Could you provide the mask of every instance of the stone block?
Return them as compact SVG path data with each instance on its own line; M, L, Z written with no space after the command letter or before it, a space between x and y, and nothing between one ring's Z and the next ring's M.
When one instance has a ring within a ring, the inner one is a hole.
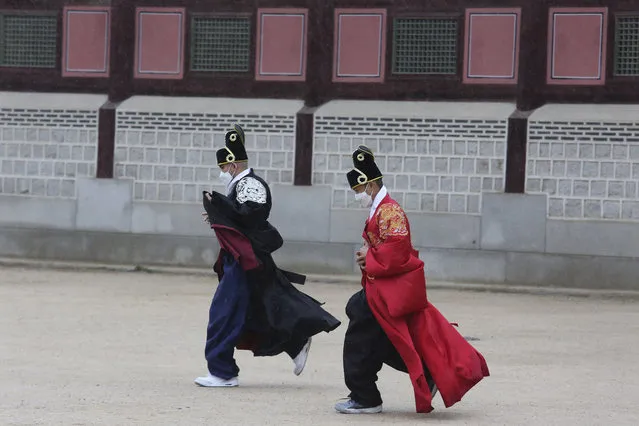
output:
M467 207L467 213L470 214L476 214L480 212L480 196L478 195L469 195L468 194L466 203Z
M208 236L214 238L214 233L208 224L204 223L202 215L204 211L201 205L192 204L136 202L133 204L132 217L132 232L140 234L160 234L186 236ZM173 188L175 193L179 193L182 188L179 184L177 188Z
M330 235L330 223L331 187L322 185L310 187L283 185L270 185L273 196L273 208L271 212L271 221L278 229L285 240L306 241L329 241Z
M569 218L583 218L583 200L579 199L566 199L565 202L565 216Z
M424 212L434 212L435 210L435 195L431 193L426 193L421 195L421 210Z
M463 172L462 163L462 159L460 158L450 158L449 161L449 173L455 175L461 175ZM500 160L492 160L495 161L502 161Z
M566 221L548 220L546 228L546 253L553 253L604 256L639 257L639 227L634 223L603 221Z
M425 179L423 175L411 175L410 178L410 187L409 185L410 190L416 191L420 191L424 190L425 184L424 185Z
M542 158L550 158L551 154L550 144L548 143L543 143L543 142L539 144L539 157Z
M452 192L453 190L453 177L449 176L442 176L440 180L440 189L439 187L440 192Z
M448 140L444 140L443 142L442 140L442 148L441 152L443 155L450 156L453 154L453 149L454 149L453 145L453 141Z
M537 252L543 252L545 244L545 235L547 204L547 197L543 195L503 194L485 193L482 197L481 244L482 249L513 251Z
M267 170L265 175L263 175L266 181L272 184L276 183L280 183L280 172L277 170Z
M417 247L420 252L420 257L425 263L425 267L427 280L437 281L460 282L477 282L479 277L481 277L481 282L492 283L501 283L505 282L506 276L506 253L474 250L462 250L431 248L425 248Z
M26 195L0 195L0 225L3 226L25 228L49 228L70 230L75 227L76 205L75 200L67 199L34 197Z
M620 145L618 144L613 146L612 151L612 158L616 160L627 160L629 156L629 150L627 145Z
M446 194L437 194L436 199L436 211L439 212L448 212L449 210L449 200L450 196Z
M593 181L590 185L590 196L598 198L605 198L607 191L607 185L605 181ZM574 195L581 196L588 196L588 181L576 181L575 184ZM579 186L576 185L579 183Z
M403 154L407 152L407 141L404 139L396 139L394 143L395 145L394 152L397 154Z
M602 200L585 200L584 205L584 217L592 219L598 219L602 217Z
M201 163L201 150L197 149L189 149L187 152L187 164L192 165L200 165Z
M351 209L347 210L339 209L332 209L330 212L330 234L329 241L332 243L340 243L361 244L362 240L362 234L368 214L365 209Z
M410 156L412 157L406 157L404 160L404 172L409 173L415 173L419 172L419 161L418 157L414 157Z
M172 149L168 148L161 148L159 151L159 162L160 164L171 165L173 162L174 154ZM207 159L210 159L215 157L213 155L212 157ZM212 164L216 164L214 163L209 163Z
M467 209L466 208L466 197L463 195L457 195L453 194L450 198L450 212L453 213L465 213Z
M93 179L78 178L76 182L77 188L77 212L75 224L76 229L125 232L131 232L131 226L133 195L133 180Z
M594 151L594 145L589 143L580 143L579 146L579 158L584 159L591 159L595 158Z
M193 135L192 142L192 146L198 148L202 148L206 146L205 134L201 133L194 133Z
M300 273L343 274L354 273L356 268L355 257L355 253L359 245L344 243L322 243L291 241L285 241L283 247L274 253L273 257L278 266L284 269L292 270Z
M45 188L45 182L47 182L43 179L32 179L31 182L31 194L33 195L40 196L44 196L46 195Z
M631 167L630 163L627 163L619 162L615 164L615 170L614 177L617 179L629 179L631 176Z
M419 211L420 209L420 194L418 193L406 193L404 199L404 205L403 207L405 211Z
M602 162L600 168L600 176L603 178L614 178L615 174L615 163L613 162ZM586 164L590 164L591 163L588 163L584 164L584 176L589 176L586 172ZM592 172L587 172L592 176ZM589 167L592 168L592 166Z
M603 219L619 219L621 214L621 201L616 201L607 200L603 202Z
M639 220L639 201L622 201L622 219L629 220L627 219L634 220Z
M269 145L268 145L270 150L280 151L282 150L283 142L282 136L278 135L270 135L269 138Z
M193 134L189 133L184 132L186 133L180 133L179 136L179 145L180 147L184 147L186 148L191 147L192 141L192 135Z
M639 271L639 265L635 259L598 256L581 256L526 253L507 253L506 282L521 285L589 289L614 290L636 290Z

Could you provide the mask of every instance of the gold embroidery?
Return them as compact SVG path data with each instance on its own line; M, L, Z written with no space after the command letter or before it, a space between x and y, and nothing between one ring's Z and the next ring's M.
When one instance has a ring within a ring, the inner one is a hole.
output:
M379 237L372 232L368 231L370 232L367 232L367 235L372 247L376 247L382 242Z
M379 209L377 217L379 232L379 237L382 241L389 237L398 236L405 236L409 235L406 215L400 206L395 204L383 204Z

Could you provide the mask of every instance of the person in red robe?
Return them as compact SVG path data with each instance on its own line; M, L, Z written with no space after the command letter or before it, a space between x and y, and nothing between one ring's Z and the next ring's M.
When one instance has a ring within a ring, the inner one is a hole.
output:
M383 184L383 176L376 164L373 152L365 146L360 146L353 154L354 169L347 173L348 182L363 207L370 209L363 234L364 244L355 256L362 273L362 289L350 298L346 307L349 323L344 342L343 359L345 382L351 392L347 399L334 405L337 411L346 414L378 413L382 411L382 399L376 384L378 373L385 364L408 374L413 385L417 412L427 413L433 410L432 401L438 389L446 407L452 406L483 378L490 375L485 359L427 299L424 266L412 244L409 221L401 206L391 198Z

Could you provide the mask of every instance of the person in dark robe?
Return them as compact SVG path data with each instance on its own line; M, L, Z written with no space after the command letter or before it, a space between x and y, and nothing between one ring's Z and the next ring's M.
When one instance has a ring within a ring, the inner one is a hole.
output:
M220 177L226 188L226 193L203 192L204 220L211 225L220 245L220 252L214 267L220 281L210 307L205 352L209 375L196 378L194 383L206 387L232 387L238 385L239 368L234 358L234 348L252 350L255 356L274 356L284 352L294 361L294 375L301 374L306 364L312 336L321 332L330 332L339 326L340 322L321 307L321 303L295 288L292 283L303 284L306 276L282 270L273 262L272 253L284 245L280 233L268 221L272 204L271 192L267 183L249 168L243 128L236 124L225 136L225 146L217 151L217 162L221 170Z
M484 377L490 373L482 355L472 347L427 299L424 266L412 244L409 221L401 206L391 198L383 182L383 176L376 164L373 152L365 146L360 146L353 154L354 169L347 173L347 181L363 207L370 209L363 232L363 246L356 252L356 260L361 270L361 290L351 297L346 307L349 324L346 332L343 351L343 362L345 382L350 391L349 398L335 405L336 411L346 414L378 413L382 411L382 399L376 384L378 374L384 363L397 370L408 373L414 389L416 412L425 413L432 411L432 400L438 389L447 408L451 406Z

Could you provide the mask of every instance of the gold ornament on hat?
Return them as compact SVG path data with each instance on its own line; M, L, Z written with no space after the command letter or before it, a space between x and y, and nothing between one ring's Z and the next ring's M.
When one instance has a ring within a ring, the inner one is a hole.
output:
M365 173L356 168L353 169L359 173L359 176L357 177L357 181L359 185L361 185L365 184L368 180L368 178Z
M231 163L234 162L236 157L235 156L231 150L227 147L225 145L224 149L228 152L228 155L226 157L226 161L227 163ZM235 136L236 135L231 135L231 137Z
M369 154L372 158L374 161L375 157L371 149L364 145L360 145L357 149L359 151L361 151L357 158L359 161L363 161L364 159L364 154Z

